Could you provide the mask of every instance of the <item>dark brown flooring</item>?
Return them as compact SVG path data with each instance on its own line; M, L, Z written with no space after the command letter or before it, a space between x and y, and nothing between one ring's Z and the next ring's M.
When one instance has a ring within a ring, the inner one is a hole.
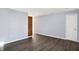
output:
M66 40L55 38L42 35L36 34L36 36L35 34L33 38L30 37L30 38L19 41L11 43L5 45L5 49L3 50L8 51L79 51L79 43L77 42L72 41L68 40Z

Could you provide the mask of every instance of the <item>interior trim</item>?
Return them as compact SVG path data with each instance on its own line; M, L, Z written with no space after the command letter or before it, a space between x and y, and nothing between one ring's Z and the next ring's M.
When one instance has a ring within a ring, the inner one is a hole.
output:
M34 34L38 34L51 37L60 39L72 41L77 42L79 43L78 39L77 41L75 40L70 40L64 37L65 38L61 37L53 36L45 34L37 33Z

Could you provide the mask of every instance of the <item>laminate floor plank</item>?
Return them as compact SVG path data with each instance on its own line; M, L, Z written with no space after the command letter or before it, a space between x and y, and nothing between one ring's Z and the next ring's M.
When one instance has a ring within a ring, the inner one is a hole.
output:
M47 36L42 35L38 34L35 34L34 36L27 39L22 40L10 43L5 45L4 48L5 46L4 51L79 51L79 42L76 42L68 40L61 39Z

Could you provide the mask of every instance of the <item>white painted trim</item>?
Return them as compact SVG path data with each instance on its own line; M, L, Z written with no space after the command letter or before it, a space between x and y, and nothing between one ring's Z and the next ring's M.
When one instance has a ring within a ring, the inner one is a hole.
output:
M43 35L51 37L58 38L65 40L69 40L70 39L64 38L66 37L62 38L64 37L59 37L51 35L43 34L39 33L35 33L38 34ZM79 44L79 41L77 40L70 40L70 41L78 42Z
M19 38L21 39L17 39L9 42L4 42L4 44L8 44L9 43L14 42L25 39L26 38ZM31 36L27 36L29 37L25 37L28 38L33 37Z
M66 17L66 33L65 37L68 39L71 39L72 41L77 41L77 15L78 14L74 13L72 14L67 14ZM74 30L75 28L76 30ZM73 17L74 17L74 18L73 19ZM72 26L71 27L71 25L72 25ZM75 39L76 40L74 40L74 39Z
M59 38L65 40L70 40L65 38L54 36L53 36L45 34L37 33L38 34L47 36L52 37ZM6 44L13 42L18 41L19 41L19 40L13 40L15 41L5 42L3 43ZM73 40L70 41L74 41L79 43L78 39L77 41ZM27 36L29 37L25 37L28 38L33 37L31 36ZM22 38L21 40L24 39L26 38Z
M35 33L38 34L47 36L52 37L63 39L67 39L66 38L54 36L54 35L43 34L41 33Z

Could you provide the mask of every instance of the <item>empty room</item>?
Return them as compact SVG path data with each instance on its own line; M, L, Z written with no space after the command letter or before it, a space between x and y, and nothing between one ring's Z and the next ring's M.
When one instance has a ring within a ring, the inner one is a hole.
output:
M0 50L3 51L79 51L79 9L77 8L0 8Z

